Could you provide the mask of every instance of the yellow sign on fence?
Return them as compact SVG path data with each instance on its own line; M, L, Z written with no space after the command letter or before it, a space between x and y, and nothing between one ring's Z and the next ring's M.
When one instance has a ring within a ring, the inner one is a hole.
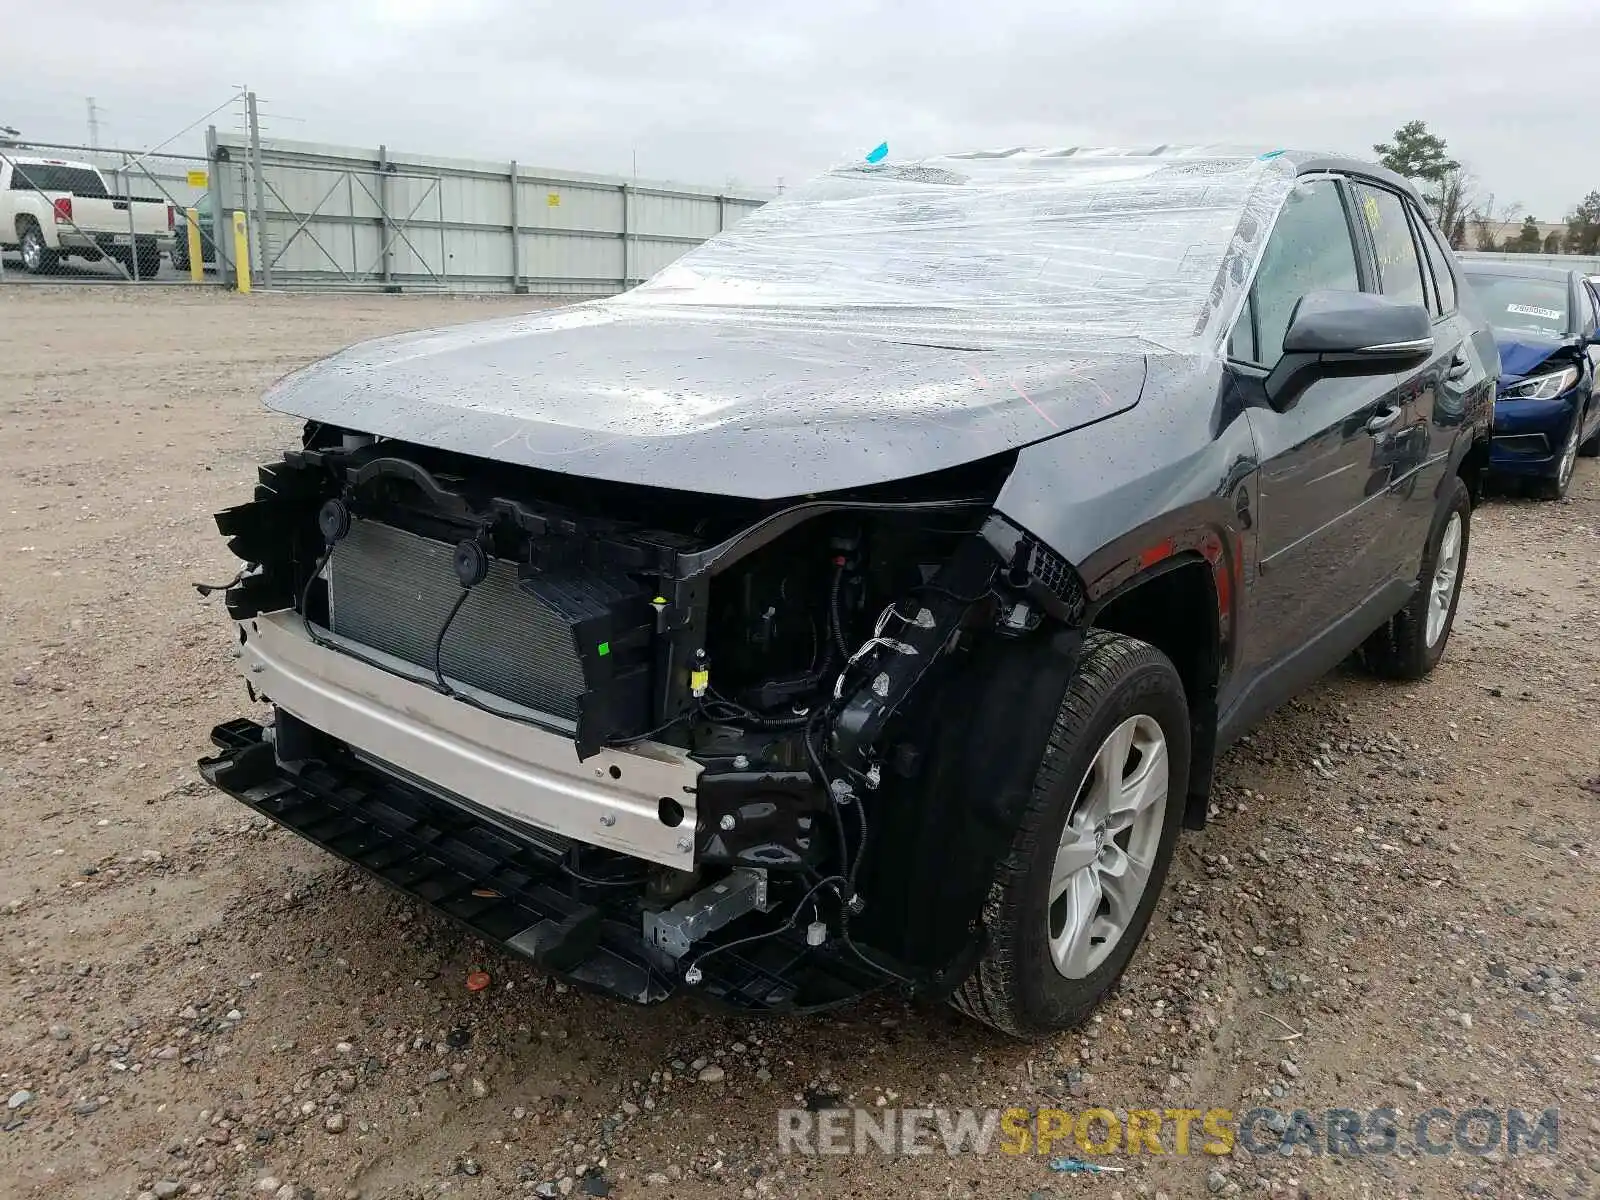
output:
M204 170L188 170L186 179L187 185L192 188L204 189L209 187L208 173Z

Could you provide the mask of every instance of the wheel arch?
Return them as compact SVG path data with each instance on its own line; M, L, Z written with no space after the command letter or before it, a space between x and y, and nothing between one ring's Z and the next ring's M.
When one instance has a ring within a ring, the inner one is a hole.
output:
M1447 485L1449 479L1458 476L1466 483L1470 500L1475 508L1481 500L1488 472L1491 446L1491 439L1487 436L1462 438L1452 452L1451 469L1444 474L1436 491L1436 504L1444 504L1449 493Z
M1155 646L1171 660L1184 685L1190 713L1191 763L1184 818L1186 828L1203 828L1208 808L1217 745L1218 715L1217 694L1227 652L1223 631L1231 625L1231 578L1218 553L1210 557L1199 548L1171 554L1150 564L1091 604L1084 618L1085 625L1131 636Z

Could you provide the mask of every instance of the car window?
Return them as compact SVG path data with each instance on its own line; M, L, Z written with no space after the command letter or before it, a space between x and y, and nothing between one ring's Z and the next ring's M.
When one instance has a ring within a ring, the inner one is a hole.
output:
M1415 211L1414 218L1431 270L1435 286L1435 311L1442 316L1455 312L1457 305L1456 287L1446 254L1435 232Z
M10 185L10 190L35 190L48 193L60 192L70 193L83 198L106 198L107 192L100 176L91 170L55 164L28 163L15 165Z
M1560 278L1533 278L1512 274L1503 274L1479 268L1470 274L1476 297L1486 312L1491 325L1498 330L1536 333L1558 338L1582 326L1584 314L1574 316L1570 313L1568 281Z
M1427 302L1418 254L1400 197L1394 193L1357 183L1358 209L1370 233L1380 272L1380 289L1384 295L1400 302L1426 306Z
M1254 321L1251 298L1247 297L1246 304L1236 321L1231 334L1228 347L1228 357L1243 362L1253 362L1257 361Z
M1319 290L1359 291L1361 287L1355 251L1338 183L1330 178L1300 181L1286 200L1261 259L1252 290L1256 337L1252 362L1270 366L1281 357L1284 337L1293 311L1304 294ZM1239 342L1237 331L1229 349Z

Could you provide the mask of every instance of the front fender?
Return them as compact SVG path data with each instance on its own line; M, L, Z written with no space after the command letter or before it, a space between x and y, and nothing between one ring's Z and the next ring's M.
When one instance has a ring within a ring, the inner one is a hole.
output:
M995 505L996 511L1075 567L1086 588L1090 611L1171 559L1194 554L1210 564L1214 574L1224 670L1232 666L1240 603L1249 582L1253 552L1257 449L1240 401L1226 378L1204 369L1152 371L1148 400L1103 424L1024 448Z

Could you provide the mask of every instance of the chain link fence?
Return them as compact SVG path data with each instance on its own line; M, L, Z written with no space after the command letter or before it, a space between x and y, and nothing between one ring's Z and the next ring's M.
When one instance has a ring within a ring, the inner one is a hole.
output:
M192 284L190 214L195 214L204 280L216 262L208 161L196 156L5 140L0 142L0 284L40 281L145 284Z

